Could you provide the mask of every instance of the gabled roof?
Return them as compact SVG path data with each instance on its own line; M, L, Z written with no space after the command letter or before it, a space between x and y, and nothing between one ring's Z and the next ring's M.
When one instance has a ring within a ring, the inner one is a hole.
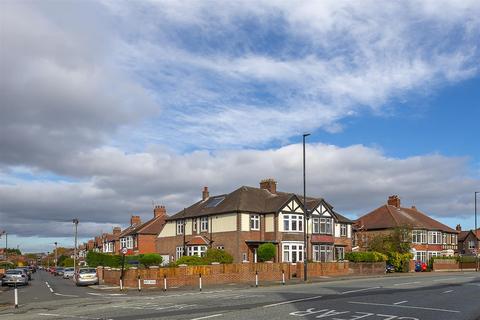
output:
M458 236L458 241L465 241L469 234L471 234L474 236L480 241L480 229L475 230L477 231L473 230L465 231L461 231Z
M431 218L417 209L398 207L386 204L361 217L356 220L357 229L371 230L380 229L389 229L407 226L416 229L422 229L435 231L436 230L451 233L457 233L459 232Z
M302 202L303 197L292 193L279 192L273 193L265 189L243 186L231 192L232 193L213 196L198 202L166 219L169 220L174 220L195 217L212 215L235 212L268 213L275 213L282 209L288 202L294 199L302 206ZM307 197L307 207L310 211L315 208L322 202L333 211L333 207L321 198L317 198ZM341 222L354 223L351 220L335 212L334 214Z
M130 226L123 231L120 235L120 237L131 236L129 235L138 234L145 234L158 235L161 231L162 230L165 223L165 221L164 217L160 216L156 217L155 217L148 221L142 224L139 224Z

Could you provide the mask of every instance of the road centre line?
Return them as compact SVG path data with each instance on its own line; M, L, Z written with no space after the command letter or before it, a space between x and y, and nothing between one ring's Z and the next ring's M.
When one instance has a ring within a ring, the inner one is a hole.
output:
M354 304L366 305L381 306L393 307L402 308L417 309L444 312L455 313L459 313L461 312L457 310L441 309L437 308L421 307L413 306L397 305L393 305L377 303L361 302L350 301L347 303Z
M452 280L458 279L456 277L454 278L449 278L437 279L431 280L435 282L441 281Z
M54 295L68 297L79 297L76 295L71 295L58 293L54 293Z
M213 315L212 315L201 317L190 319L193 320L198 320L211 318L221 316L224 314L215 314Z
M399 286L413 284L421 283L418 281L414 281L416 282L411 282L401 283L393 284L393 286Z
M78 319L97 320L102 320L106 318L95 318L83 316L65 315L50 313L38 313L39 316L55 317L68 318ZM109 320L114 320L112 319L106 319Z
M441 293L443 294L452 292L455 290L447 290L443 292Z
M392 304L397 305L405 303L409 301L407 301L400 301Z
M380 289L382 287L369 287L371 288L366 288L354 290L347 291L339 293L340 294L345 294L359 292L370 290L376 289Z
M321 298L323 296L315 296L313 297L312 297L300 299L285 301L277 303L266 305L262 307L266 308L273 307L281 305L293 303L298 302L307 301Z

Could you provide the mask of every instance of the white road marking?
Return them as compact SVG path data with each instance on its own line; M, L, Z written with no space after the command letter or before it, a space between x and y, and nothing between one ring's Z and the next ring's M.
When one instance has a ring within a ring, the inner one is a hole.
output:
M407 301L400 301L392 304L397 305L405 303L409 301Z
M39 316L57 317L66 318L80 319L95 320L102 320L102 318L95 318L83 316L65 315L49 313L38 313ZM106 319L109 320L114 320L112 319Z
M455 290L447 290L443 292L441 293L443 294L452 292Z
M282 305L292 303L305 301L317 299L321 298L323 296L313 296L315 297L311 297L302 299L299 299L287 301L266 305L262 307L267 308Z
M405 308L416 309L427 310L443 312L455 313L459 313L462 312L457 310L441 309L437 308L421 307L413 306L397 305L393 305L377 303L359 302L350 301L347 303L354 304L366 305L381 306L394 307L401 308Z
M54 295L68 297L79 297L76 295L70 295L66 294L54 293Z
M195 320L206 319L216 317L224 315L222 314L216 314L212 315L201 317L191 319L191 320Z
M458 278L444 278L442 279L435 279L432 281L436 282L441 281L454 280Z
M53 290L50 286L49 288L50 292L53 293L55 292Z
M341 294L345 294L358 292L370 290L376 289L380 289L382 287L372 287L368 288L364 288L362 289L352 290L339 293Z
M411 282L401 283L393 284L393 286L399 286L413 284L421 283L418 281L414 281L416 282Z
M88 293L86 294L97 296L126 296L126 294L116 293L111 294L95 293Z

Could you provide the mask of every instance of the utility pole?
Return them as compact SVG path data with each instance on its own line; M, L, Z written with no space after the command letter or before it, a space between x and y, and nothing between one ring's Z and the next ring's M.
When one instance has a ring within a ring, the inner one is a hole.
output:
M57 242L54 242L55 248L55 269L57 269Z
M77 237L78 225L79 221L76 217L75 219L74 217L73 222L75 226L74 246L74 259L73 257L74 263L74 275L76 274L77 258Z
M303 133L303 197L304 215L305 219L304 220L304 281L307 281L308 277L307 278L308 267L307 269L308 257L308 223L309 219L308 210L306 202L306 171L305 166L306 168L305 151L305 138L310 135L309 133L305 133L304 135Z
M476 257L475 262L476 260L476 267L475 269L478 273L479 267L479 249L480 251L479 244L480 242L477 237L477 215L477 194L479 194L480 192L478 191L477 190L474 194L475 198L475 202L474 200L475 206L475 227L474 234L477 239L476 249Z

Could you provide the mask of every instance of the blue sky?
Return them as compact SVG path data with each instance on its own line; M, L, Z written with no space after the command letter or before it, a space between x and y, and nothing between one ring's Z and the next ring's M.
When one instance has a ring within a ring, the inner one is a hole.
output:
M5 1L1 39L8 49L0 58L2 100L0 108L0 228L12 234L12 242L29 251L48 250L54 238L68 243L72 233L71 218L80 218L79 232L82 240L109 231L115 226L127 226L131 214L140 214L145 221L152 216L152 203L166 205L169 215L198 200L203 186L209 186L212 194L229 192L241 185L257 186L260 180L270 177L277 179L281 191L301 192L301 134L310 131L307 150L308 193L327 198L338 211L353 218L385 203L388 195L399 194L405 206L413 205L453 227L458 223L473 228L473 191L480 188L479 118L480 84L480 4L476 1L364 1L356 3L339 1L290 3L286 2L258 1L246 4L238 2L90 1L63 1Z

